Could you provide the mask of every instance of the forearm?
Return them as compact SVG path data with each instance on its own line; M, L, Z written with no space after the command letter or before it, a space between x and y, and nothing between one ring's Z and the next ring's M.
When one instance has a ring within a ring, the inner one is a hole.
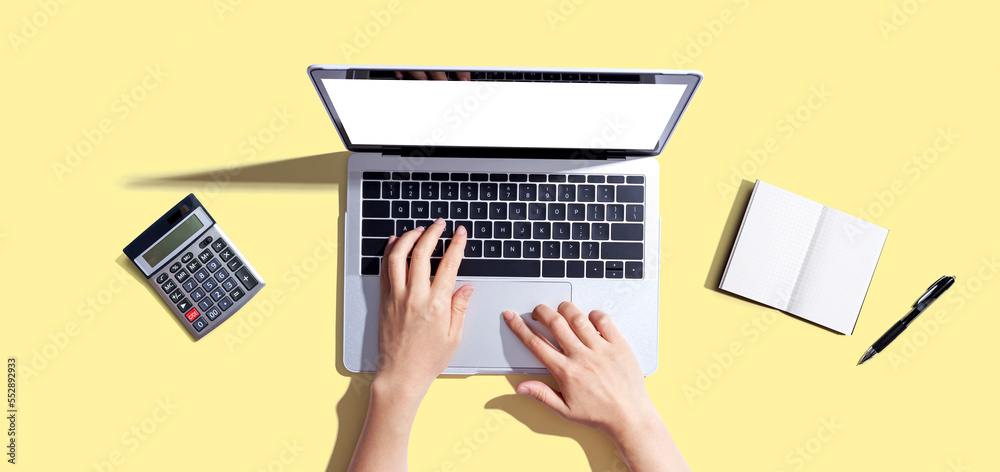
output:
M371 386L371 398L364 426L348 470L356 472L371 471L405 471L407 467L407 452L409 435L418 408L424 392L416 392L412 393L396 391L376 379Z
M691 472L672 438L665 424L651 403L647 408L647 412L641 416L641 420L620 430L610 433L609 436L615 444L631 472Z

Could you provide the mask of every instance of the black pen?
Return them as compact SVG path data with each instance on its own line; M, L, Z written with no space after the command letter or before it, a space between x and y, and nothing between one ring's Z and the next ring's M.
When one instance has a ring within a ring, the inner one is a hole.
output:
M912 309L903 318L898 321L885 333L879 338L875 342L864 354L859 361L857 365L861 365L882 351L906 329L911 322L915 320L918 316L948 289L952 286L955 281L955 277L951 276L942 276L928 288L926 292L914 303Z

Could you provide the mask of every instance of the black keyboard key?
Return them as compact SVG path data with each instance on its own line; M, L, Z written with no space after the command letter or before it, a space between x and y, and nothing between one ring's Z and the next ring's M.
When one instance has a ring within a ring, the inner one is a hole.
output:
M227 267L229 267L229 269L234 271L238 269L243 265L240 259L236 258L233 259L227 263Z
M605 217L605 212L604 205L598 204L587 204L587 221L604 221Z
M389 172L371 171L364 171L363 174L363 179L368 180L386 180L390 178Z
M643 237L643 225L635 223L616 223L611 225L611 239L617 241L642 241Z
M627 176L625 181L629 184L640 184L644 183L644 177L640 175L641 176Z
M431 257L442 257L444 252L444 240L438 240L435 245L435 248L432 250Z
M471 183L462 183L460 186L460 198L463 200L477 200L479 195L478 184L469 182Z
M541 242L537 241L522 241L522 256L525 258L536 258L536 259L541 257Z
M403 201L393 201L391 204L391 213L393 218L409 218L410 211L410 207L409 202Z
M482 240L467 239L464 255L466 257L482 257L483 254L482 249Z
M625 181L624 176L618 175L614 175L610 176L607 176L607 182L610 183L624 183Z
M562 174L550 174L548 180L549 182L558 183L566 182L567 178L566 175Z
M566 202L571 202L576 200L576 186L569 184L562 184L558 186L557 192L557 197L559 201Z
M518 193L517 184L509 183L503 183L499 185L499 199L506 201L516 201L518 197Z
M431 173L431 180L438 181L438 182L442 181L446 181L450 178L449 177L448 173Z
M497 200L498 196L498 185L495 183L484 183L480 185L480 200Z
M625 278L632 279L641 279L643 276L643 267L642 262L630 261L625 263L625 270L624 272Z
M562 259L576 259L580 258L580 243L573 241L562 242Z
M451 173L451 180L460 182L464 182L469 180L469 174L467 173L453 173L455 172Z
M554 241L543 241L541 247L542 245L542 256L547 259L557 259L561 257L560 242Z
M442 182L440 186L440 197L445 200L459 200L459 184L455 182Z
M614 185L597 185L597 202L614 202Z
M458 271L458 276L484 276L507 277L539 277L541 269L541 262L536 260L501 260L479 259L471 259L467 260L463 260Z
M600 259L600 243L594 242L581 242L581 252L580 257L584 259Z
M594 185L588 185L579 185L577 188L577 201L584 202L591 202L595 201L595 193L596 189Z
M362 220L362 236L386 237L386 238L394 234L394 224L392 220Z
M459 219L468 218L468 202L450 202L450 219Z
M423 182L420 184L421 192L421 198L428 200L435 200L439 198L439 193L440 187L439 183L435 182Z
M527 174L510 174L509 177L510 182L526 182L527 180Z
M560 221L565 220L566 206L562 203L549 203L547 209L547 219L551 221Z
M605 278L614 279L623 279L623 270L619 269L612 269L605 267Z
M492 234L492 222L488 221L476 221L473 225L473 231L472 236L480 239L493 237Z
M563 73L562 76L562 80L565 81L579 81L579 74L573 73Z
M494 202L489 204L489 219L496 220L503 220L507 219L507 204L503 202Z
M529 220L544 220L546 212L546 207L544 203L529 203L527 208Z
M585 274L585 265L584 261L566 261L566 273L568 278L583 278Z
M635 185L619 185L617 188L617 192L616 201L621 202L643 202L644 200L643 193L644 187Z
M531 226L531 222L523 222L519 221L513 223L513 238L518 239L529 239L532 237Z
M570 227L570 223L561 222L557 222L552 224L552 235L553 239L562 240L566 240L570 239L571 235Z
M440 201L430 202L430 218L433 219L441 218L445 219L449 218L449 206L448 202Z
M501 241L493 240L488 240L483 242L483 256L489 258L498 258L502 256L503 252L503 246Z
M572 223L572 239L577 240L586 240L590 239L590 227L589 223Z
M624 263L621 261L606 261L605 264L605 269L608 270L623 270L624 268Z
M610 239L610 225L607 223L594 223L591 227L591 239L602 241Z
M588 183L604 183L606 178L602 175L588 175L587 178Z
M493 233L493 237L500 239L512 239L512 223L508 221L498 221L494 223Z
M385 248L388 242L388 239L377 238L362 238L361 251L363 256L380 256L384 254Z
M560 73L543 73L543 79L547 81L559 81L560 79Z
M642 205L630 204L626 206L625 213L626 217L626 221L640 222L643 221L644 215L644 209Z
M361 260L361 275L379 275L380 265L380 259L376 257L363 257Z
M586 221L586 206L583 204L577 204L567 204L567 220L572 221Z
M453 221L447 219L444 223L444 229L442 233L441 238L450 238L454 235L454 230Z
M519 190L519 194L518 199L521 201L535 201L537 197L537 184L519 184L518 188Z
M474 173L470 174L470 180L473 181L482 181L484 182L489 180L489 178L488 174L482 173Z
M546 175L542 174L530 174L528 177L528 181L531 182L545 182L548 180L547 179Z
M534 222L533 225L533 239L540 239L538 240L550 239L551 235L551 224L548 222Z
M362 188L362 194L363 198L368 199L375 199L380 198L381 192L381 187L379 182L371 181L364 181Z
M396 220L396 236L401 236L405 233L412 230L416 227L414 220Z
M539 72L525 72L524 75L524 79L527 80L534 81L541 80L542 76L543 75Z
M470 202L469 207L470 218L475 219L488 219L489 216L488 203L484 202Z
M503 258L521 258L521 241L503 241Z
M586 266L586 278L603 278L604 274L604 269L602 261L587 261Z
M507 175L508 174L502 173L491 173L490 176L490 181L493 182L505 182L508 180Z
M400 182L395 182L390 181L388 182L382 182L382 194L381 198L386 199L396 199L400 198Z
M242 289L238 288L237 288L231 292L230 296L234 302L237 301L242 298L245 294L245 293Z
M545 277L561 278L565 277L565 263L562 261L543 261L542 268L542 276Z
M606 206L606 217L607 221L624 221L624 206L620 204L610 204Z
M512 220L523 220L527 219L527 204L523 203L511 202L508 207L508 218Z
M421 219L415 221L415 226L413 227L417 227L421 226L426 228L434 222L433 220L427 219Z
M430 174L426 172L413 172L411 178L414 180L425 181L430 179Z
M601 245L601 258L608 259L641 260L643 257L643 244L631 242L603 242Z
M408 172L392 172L390 177L394 180L409 180L410 178L410 173Z
M408 181L401 184L400 190L402 198L407 199L418 199L420 196L420 188L418 182Z
M556 185L552 184L538 184L538 200L541 201L549 201L549 202L557 200L556 189Z
M390 215L390 202L373 200L374 201L362 201L362 217L388 218Z
M586 175L575 174L573 175L569 175L568 178L568 182L575 183L582 183L586 182Z

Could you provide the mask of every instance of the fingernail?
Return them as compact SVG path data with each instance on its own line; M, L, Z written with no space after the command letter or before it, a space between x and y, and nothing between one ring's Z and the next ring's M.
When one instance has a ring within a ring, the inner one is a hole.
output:
M455 230L455 234L460 235L465 235L467 234L467 230L466 229L463 225L459 225L457 229Z
M395 235L391 235L388 240L389 245L398 239Z
M440 217L436 220L435 220L433 224L438 225L442 225L446 222L441 218Z
M419 226L414 229L419 232L423 232L426 228L423 226Z
M508 310L507 310L503 312L503 316L506 321L511 321L515 315L514 311Z
M474 290L474 287L468 286L464 287L461 291L461 296L464 298L470 298Z
M517 387L516 393L520 395L526 395L529 393L529 389L525 387L519 387L518 389Z

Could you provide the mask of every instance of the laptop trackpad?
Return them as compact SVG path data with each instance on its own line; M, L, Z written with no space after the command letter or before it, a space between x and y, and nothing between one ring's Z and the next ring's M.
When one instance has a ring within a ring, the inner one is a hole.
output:
M450 364L454 368L502 369L507 368L545 368L542 364L528 351L508 327L502 317L503 311L509 309L522 316L530 326L558 347L548 330L541 324L531 319L531 313L535 306L543 303L554 308L564 301L572 301L572 284L561 282L467 281L458 280L456 289L468 283L475 287L465 319L461 343Z

